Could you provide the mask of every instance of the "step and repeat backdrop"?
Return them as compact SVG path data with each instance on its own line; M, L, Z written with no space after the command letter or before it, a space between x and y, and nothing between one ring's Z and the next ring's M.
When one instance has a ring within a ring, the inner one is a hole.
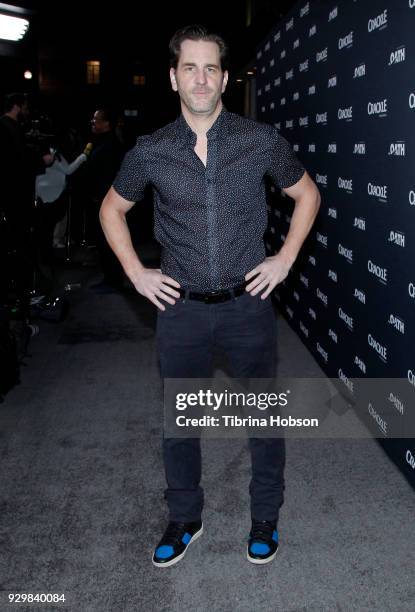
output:
M322 203L317 221L289 277L274 293L281 311L329 376L338 379L339 389L354 403L359 392L359 378L391 379L383 400L367 398L367 422L385 450L415 486L415 436L390 439L387 433L405 424L405 415L415 410L415 49L415 0L362 0L324 1L298 2L283 20L279 22L256 50L256 119L275 125L289 143L320 189ZM270 186L269 227L265 239L269 255L277 252L287 234L294 203L277 188ZM408 387L402 394L402 382Z

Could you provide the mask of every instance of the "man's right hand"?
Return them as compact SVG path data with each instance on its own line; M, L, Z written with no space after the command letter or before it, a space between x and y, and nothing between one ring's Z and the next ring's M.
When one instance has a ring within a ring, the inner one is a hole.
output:
M180 284L170 277L162 273L160 269L152 269L144 268L131 279L137 291L142 295L147 298L161 310L164 311L166 307L159 300L160 297L167 302L173 305L175 304L175 298L179 298L180 294L172 288L175 287L180 289Z

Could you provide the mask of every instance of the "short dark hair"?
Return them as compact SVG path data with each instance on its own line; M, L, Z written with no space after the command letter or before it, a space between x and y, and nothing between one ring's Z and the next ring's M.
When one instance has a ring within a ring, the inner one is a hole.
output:
M8 112L12 110L15 105L22 107L24 103L28 101L27 95L22 93L12 93L5 96L4 112Z
M177 30L172 37L169 44L170 64L172 68L176 69L178 64L181 48L181 43L186 40L213 42L218 45L220 54L221 67L224 72L228 67L228 45L220 35L209 31L206 27L199 25L189 25Z

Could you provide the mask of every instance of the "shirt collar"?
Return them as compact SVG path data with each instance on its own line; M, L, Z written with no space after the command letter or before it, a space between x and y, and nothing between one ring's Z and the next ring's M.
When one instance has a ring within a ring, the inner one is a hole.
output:
M178 137L190 143L194 146L196 144L197 136L186 121L182 112L176 121L176 132ZM209 141L216 139L220 132L226 125L228 119L229 113L223 105L221 111L213 124L206 133Z

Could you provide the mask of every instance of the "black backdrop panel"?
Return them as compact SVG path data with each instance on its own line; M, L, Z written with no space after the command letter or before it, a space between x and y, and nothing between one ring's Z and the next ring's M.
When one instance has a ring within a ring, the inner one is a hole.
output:
M393 381L383 406L388 409L388 419L403 419L405 412L415 410L415 102L415 0L329 1L298 2L283 20L277 24L256 50L258 120L273 124L290 143L320 189L322 202L318 219L289 277L274 293L282 312L328 375L339 380L339 386L353 400L347 381L364 377L405 379L414 396L412 404L401 405L394 394ZM286 236L294 202L277 189L270 187L270 221L266 242L269 255L277 252ZM415 439L387 439L373 419L373 433L415 486ZM399 409L390 417L391 397ZM382 406L378 403L375 410L382 416Z

